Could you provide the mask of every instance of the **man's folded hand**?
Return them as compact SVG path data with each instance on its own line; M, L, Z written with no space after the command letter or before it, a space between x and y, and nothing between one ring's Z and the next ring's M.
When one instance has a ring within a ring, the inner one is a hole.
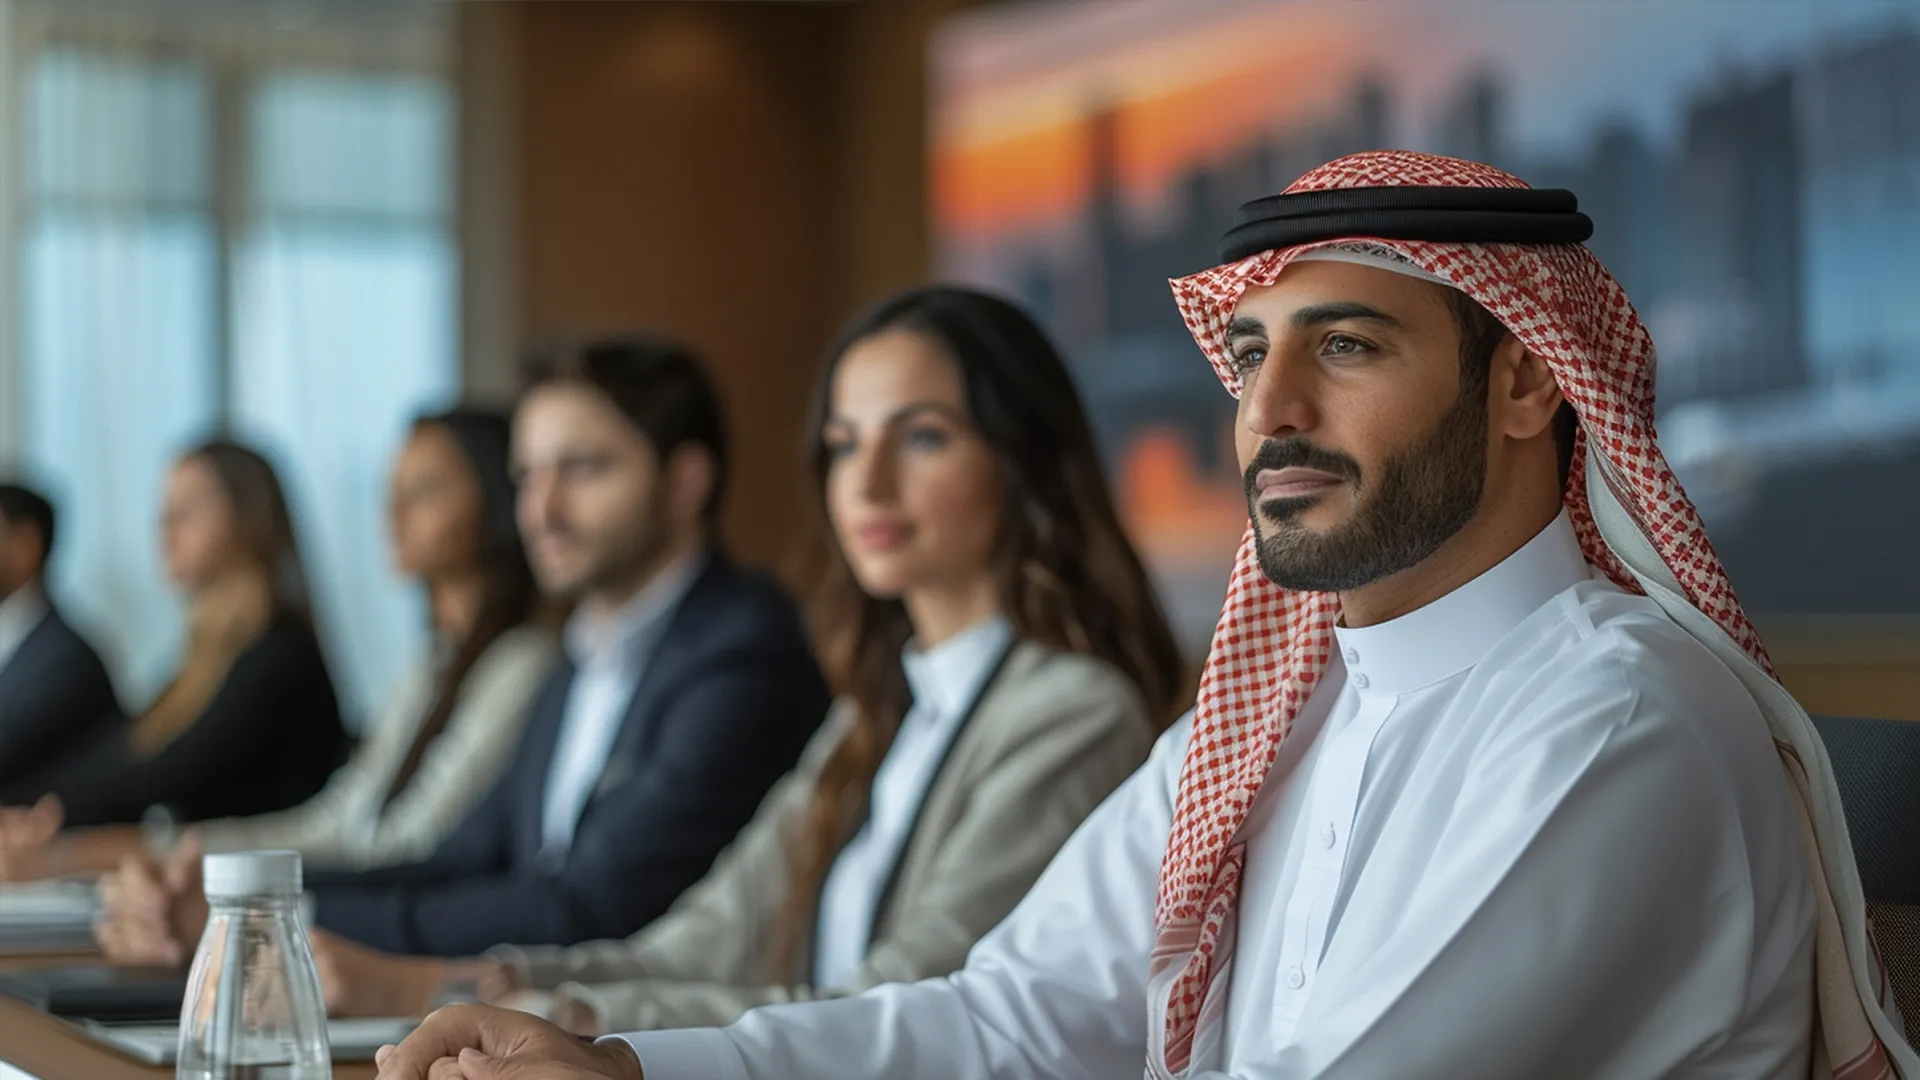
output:
M643 1080L638 1060L623 1042L596 1044L581 1041L546 1020L523 1013L482 1005L461 1005L438 1010L398 1046L382 1048L377 1057L379 1080L565 1080Z

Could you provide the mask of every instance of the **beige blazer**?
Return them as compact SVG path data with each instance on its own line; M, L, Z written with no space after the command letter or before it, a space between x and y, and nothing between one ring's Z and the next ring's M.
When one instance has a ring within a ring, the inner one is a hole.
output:
M277 813L205 822L192 826L210 852L275 848L301 851L309 867L366 869L423 859L464 819L510 762L529 714L530 700L550 673L558 651L553 633L532 625L507 630L480 655L459 690L449 723L429 746L416 772L389 805L385 796L433 702L435 669L424 662L407 673L363 744L311 800ZM173 835L155 833L147 838L156 848L171 846Z
M661 918L630 938L560 948L503 948L492 952L538 991L561 990L593 1007L603 1032L724 1025L759 1005L855 994L879 983L916 980L957 970L974 943L1008 914L1081 821L1145 760L1157 731L1133 682L1101 660L1018 643L985 693L932 784L881 908L864 967L845 985L823 988L805 985L812 957L801 955L787 985L770 985L765 964L773 924L789 890L784 850L790 822L805 811L816 774L851 719L850 704L838 702L796 769L770 793L751 822L706 875ZM535 993L516 1003L538 1012L550 1005L550 996Z

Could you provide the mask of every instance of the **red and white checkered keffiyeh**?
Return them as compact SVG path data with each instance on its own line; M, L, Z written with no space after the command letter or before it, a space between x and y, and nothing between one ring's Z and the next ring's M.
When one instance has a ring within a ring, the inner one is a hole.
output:
M1764 645L1740 607L1700 520L1657 447L1653 419L1654 350L1649 335L1616 280L1583 245L1460 244L1353 237L1259 254L1171 282L1180 313L1231 394L1241 391L1226 348L1226 329L1244 290L1271 284L1300 253L1332 244L1358 242L1453 284L1480 303L1548 364L1581 421L1565 503L1588 561L1621 586L1650 596L1740 675L1773 729L1816 859L1819 1043L1815 1076L1851 1080L1920 1080L1920 1061L1907 1046L1875 955L1830 765L1806 714L1776 682ZM1196 1032L1217 1031L1224 1007L1245 849L1237 834L1297 714L1329 663L1338 596L1281 590L1260 573L1250 527L1238 553L1199 692L1159 886L1152 968L1149 1077L1179 1077L1192 1061ZM1485 165L1409 152L1383 150L1344 157L1306 174L1287 193L1385 186L1526 187L1519 179Z

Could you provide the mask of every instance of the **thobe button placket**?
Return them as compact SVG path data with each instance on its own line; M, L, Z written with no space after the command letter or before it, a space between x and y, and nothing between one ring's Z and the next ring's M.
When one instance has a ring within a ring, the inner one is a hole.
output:
M1343 656L1346 663L1351 666L1357 664L1360 658L1357 649L1350 647L1344 650Z
M1304 985L1306 980L1305 972L1301 966L1296 965L1288 969L1285 975L1285 982L1288 987L1295 990L1301 989Z
M1324 825L1320 835L1320 841L1323 848L1332 849L1337 842L1338 833L1334 823L1330 822Z
M1352 685L1357 689L1364 690L1369 687L1370 681L1366 674L1362 672L1355 672L1351 678Z

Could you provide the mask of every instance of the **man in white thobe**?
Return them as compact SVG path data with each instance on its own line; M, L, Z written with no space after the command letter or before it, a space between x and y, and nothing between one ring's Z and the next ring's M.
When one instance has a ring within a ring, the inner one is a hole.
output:
M1394 151L1338 160L1240 213L1217 269L1174 283L1183 316L1239 404L1237 432L1251 520L1194 711L1068 843L1025 901L954 976L834 1001L761 1009L726 1030L640 1033L582 1045L533 1019L481 1008L441 1012L381 1061L383 1078L695 1080L1033 1080L1129 1076L1301 1080L1393 1077L1772 1078L1919 1076L1866 950L1857 877L1827 798L1832 776L1799 708L1772 682L1763 650L1651 437L1651 345L1617 285L1580 245L1592 229L1567 192L1536 192L1486 166Z

